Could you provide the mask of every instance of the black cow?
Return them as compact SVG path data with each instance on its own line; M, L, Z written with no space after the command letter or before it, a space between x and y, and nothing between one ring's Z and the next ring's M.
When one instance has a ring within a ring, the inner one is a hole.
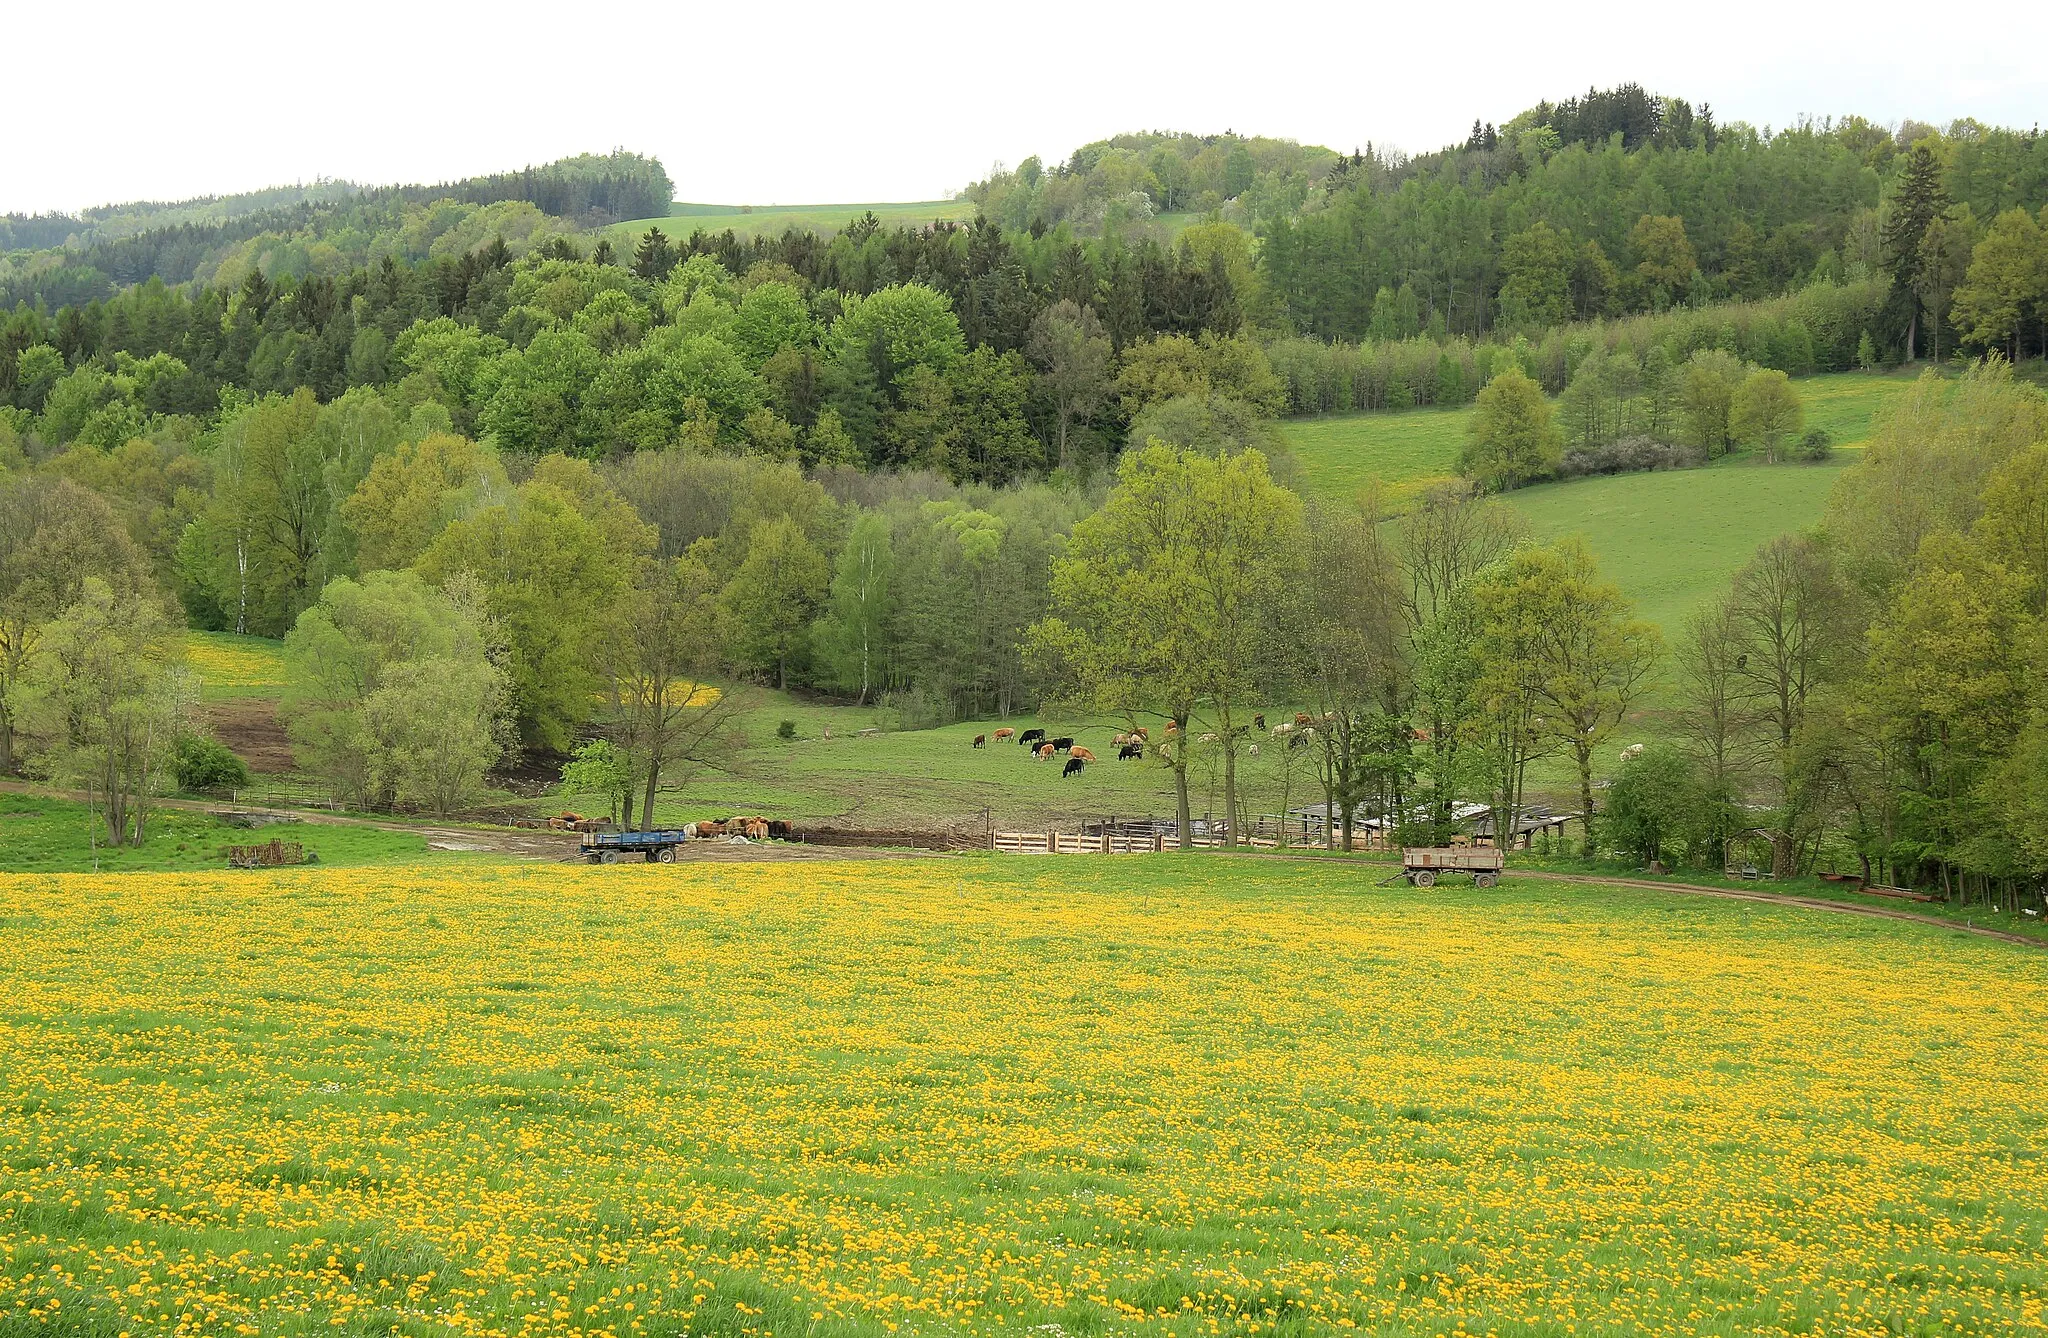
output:
M1142 745L1135 743L1128 743L1122 747L1117 755L1119 760L1142 759L1143 751Z
M1028 746L1047 737L1044 729L1032 729L1023 732L1018 738L1018 744Z
M1254 715L1253 726L1262 731L1267 728L1266 721L1262 712Z
M1075 741L1073 737L1063 737L1049 740L1056 752L1067 752L1071 750Z
M1079 758L1070 758L1066 763L1061 774L1063 778L1079 773L1084 769L1085 763Z

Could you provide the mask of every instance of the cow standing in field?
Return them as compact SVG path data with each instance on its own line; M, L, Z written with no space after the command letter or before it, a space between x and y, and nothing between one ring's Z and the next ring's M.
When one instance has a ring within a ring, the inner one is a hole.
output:
M1086 764L1083 759L1076 757L1070 757L1062 770L1062 779L1081 772Z
M1049 742L1043 742L1035 751L1035 759L1040 760L1051 760L1055 755L1055 746Z
M1041 729L1031 729L1023 732L1018 738L1018 744L1028 746L1037 741L1042 741L1045 737L1045 731Z
M1014 737L1016 730L1012 727L1003 727L995 731L993 735L994 740L998 742L1006 741Z
M985 747L988 737L984 734L977 734L972 741L972 748L977 749L981 749Z
M1092 751L1083 746L1075 746L1070 749L1070 758L1086 762L1094 762L1096 758Z
M1051 740L1051 746L1057 752L1066 752L1072 749L1075 741L1072 737L1063 737Z
M1253 719L1253 727L1263 731L1267 728L1265 716L1261 713L1256 713Z
M1143 746L1137 743L1126 743L1117 754L1118 760L1127 760L1143 758Z

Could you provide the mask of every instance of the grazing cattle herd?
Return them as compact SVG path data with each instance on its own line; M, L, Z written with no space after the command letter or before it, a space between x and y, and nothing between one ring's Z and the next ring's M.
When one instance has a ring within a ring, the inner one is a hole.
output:
M1098 758L1091 749L1077 744L1073 736L1051 737L1043 727L1020 731L1010 726L973 736L971 747L983 750L991 738L999 742L1014 738L1037 761L1048 761L1064 753L1068 758L1060 773L1063 778L1079 774ZM1264 713L1254 714L1251 725L1233 727L1233 738L1255 733L1267 736L1291 750L1308 746L1317 738L1316 721L1308 712L1296 712L1293 719L1269 727ZM1151 739L1148 728L1138 727L1111 735L1110 744L1116 748L1116 760L1141 760ZM1177 723L1169 721L1164 728L1164 741L1157 747L1162 756L1169 756L1180 732ZM1221 736L1213 731L1199 734L1197 742L1214 744ZM1246 744L1248 755L1259 756L1259 743Z

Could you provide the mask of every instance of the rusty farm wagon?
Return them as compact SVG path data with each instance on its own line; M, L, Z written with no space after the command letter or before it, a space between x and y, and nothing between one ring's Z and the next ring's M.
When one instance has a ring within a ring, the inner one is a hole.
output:
M1400 876L1416 887L1433 887L1440 877L1448 875L1470 876L1475 886L1488 889L1496 884L1505 866L1504 851L1490 847L1411 847L1403 850L1403 870Z

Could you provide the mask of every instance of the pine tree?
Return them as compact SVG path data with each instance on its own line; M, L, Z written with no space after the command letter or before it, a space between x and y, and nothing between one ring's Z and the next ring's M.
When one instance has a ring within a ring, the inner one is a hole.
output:
M1922 241L1932 221L1946 211L1949 201L1940 179L1941 164L1925 141L1915 144L1902 169L1881 236L1893 283L1893 302L1908 313L1905 346L1906 361L1917 358L1917 335L1921 304L1917 292L1923 258Z
M636 248L633 269L636 275L651 282L659 282L665 279L676 264L675 254L669 241L658 227L651 227Z

